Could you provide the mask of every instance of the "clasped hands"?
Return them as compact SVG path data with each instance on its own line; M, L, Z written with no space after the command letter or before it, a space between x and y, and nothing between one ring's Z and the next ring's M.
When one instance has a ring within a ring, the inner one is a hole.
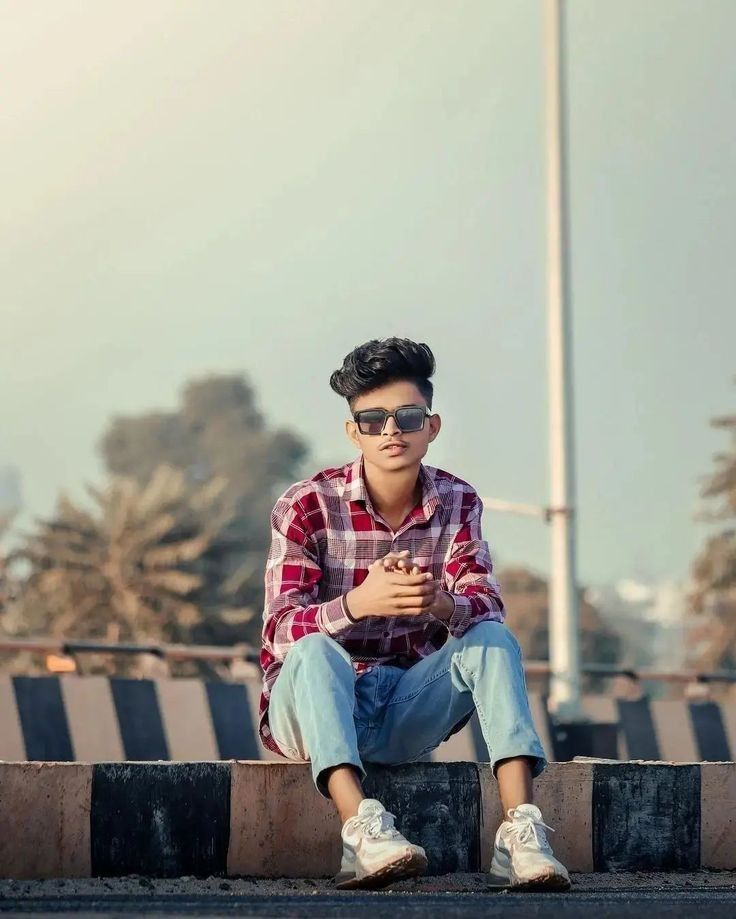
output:
M440 588L439 582L435 580L430 572L422 572L414 560L410 558L408 550L391 552L371 564L368 569L368 575L361 585L348 592L345 598L346 604L352 618L357 620L368 617L415 616L429 614L446 621L452 614L455 606L451 596Z

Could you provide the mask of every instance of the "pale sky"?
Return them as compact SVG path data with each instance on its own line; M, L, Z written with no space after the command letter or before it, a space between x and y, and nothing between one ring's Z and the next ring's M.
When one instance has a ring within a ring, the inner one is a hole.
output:
M0 380L0 463L19 466L28 511L47 515L61 487L76 495L102 473L95 447L111 415L171 407L184 380L211 371L242 371L252 377L269 420L299 430L313 445L313 468L353 457L343 433L344 406L328 387L329 374L353 346L373 336L404 335L428 342L438 359L435 406L445 425L427 460L470 480L483 495L532 503L548 501L547 445L542 45L540 0L192 0L0 1ZM595 583L639 574L682 579L706 531L694 522L699 480L726 439L707 425L711 416L734 410L736 239L736 1L722 0L568 0L568 56L571 123L571 202L580 578ZM548 568L548 533L542 523L485 512L484 530L498 561Z

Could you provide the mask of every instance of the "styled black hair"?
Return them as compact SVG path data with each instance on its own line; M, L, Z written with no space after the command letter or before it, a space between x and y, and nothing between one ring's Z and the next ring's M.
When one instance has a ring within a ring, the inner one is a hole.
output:
M330 386L339 395L347 399L352 409L355 399L384 385L398 381L409 381L415 384L427 402L428 408L432 407L433 385L429 379L435 371L435 359L428 345L407 339L392 337L381 340L372 340L356 347L345 357L341 368L333 372L330 378Z

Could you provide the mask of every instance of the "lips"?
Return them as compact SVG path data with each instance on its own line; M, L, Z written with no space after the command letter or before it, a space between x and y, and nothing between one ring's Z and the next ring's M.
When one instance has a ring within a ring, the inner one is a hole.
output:
M381 451L395 449L405 449L409 446L407 444L398 442L387 442L380 447Z

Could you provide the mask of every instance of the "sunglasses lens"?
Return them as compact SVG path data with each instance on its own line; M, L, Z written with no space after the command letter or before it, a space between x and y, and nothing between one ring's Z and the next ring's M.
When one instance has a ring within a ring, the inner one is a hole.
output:
M356 414L356 419L361 433L371 435L378 435L382 433L386 418L386 413L379 410L368 410Z
M425 410L421 408L410 407L399 409L396 414L396 422L401 431L405 433L420 431L424 427Z

